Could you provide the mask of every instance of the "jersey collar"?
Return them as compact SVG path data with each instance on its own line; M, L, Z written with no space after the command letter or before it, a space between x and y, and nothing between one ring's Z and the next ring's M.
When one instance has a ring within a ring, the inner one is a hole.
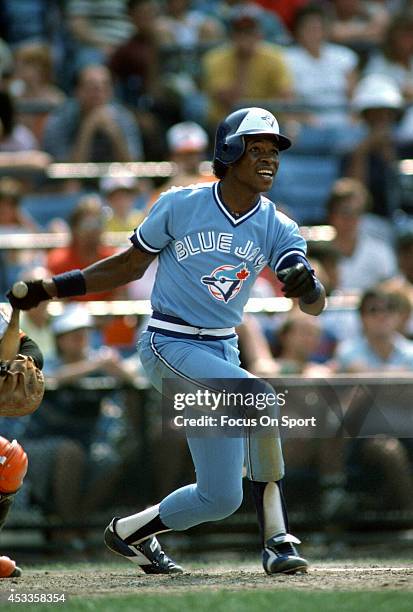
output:
M260 195L256 204L241 215L236 215L226 206L221 197L219 185L219 182L216 182L213 186L213 193L215 201L217 205L221 211L227 218L233 226L237 226L244 222L258 211L260 207L261 201L261 197Z

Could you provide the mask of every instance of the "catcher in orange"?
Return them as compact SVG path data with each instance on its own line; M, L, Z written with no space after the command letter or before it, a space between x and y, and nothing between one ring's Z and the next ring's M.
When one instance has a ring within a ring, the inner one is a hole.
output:
M9 326L9 321L6 315L0 311L0 416L23 416L32 412L39 406L44 392L44 380L41 371L43 364L43 357L38 345L20 330L19 333L18 352L14 359L5 360L1 359L3 339ZM22 485L28 466L27 454L17 440L10 441L0 435L0 531L5 523L13 502L13 498ZM16 577L21 575L21 570L16 565L15 561L6 556L0 556L0 578Z

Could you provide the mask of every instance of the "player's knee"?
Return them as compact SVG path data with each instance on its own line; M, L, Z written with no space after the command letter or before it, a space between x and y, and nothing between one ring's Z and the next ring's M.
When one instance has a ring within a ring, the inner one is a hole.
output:
M221 492L210 499L208 503L210 514L213 517L209 520L219 520L227 517L231 515L240 507L243 498L242 489L235 491Z
M14 493L21 487L24 478L27 472L28 462L27 456L21 445L15 439L11 442L5 438L0 436L0 493Z

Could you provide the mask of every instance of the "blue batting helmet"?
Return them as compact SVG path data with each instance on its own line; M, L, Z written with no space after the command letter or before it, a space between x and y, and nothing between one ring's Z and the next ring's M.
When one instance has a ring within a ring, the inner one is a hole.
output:
M245 141L244 136L259 134L275 136L278 144L279 150L285 150L291 146L291 141L279 132L279 125L274 115L268 111L264 109L256 107L251 107L238 110L230 114L218 125L216 133L214 156L214 162L217 161L225 165L229 165L240 159L245 150Z

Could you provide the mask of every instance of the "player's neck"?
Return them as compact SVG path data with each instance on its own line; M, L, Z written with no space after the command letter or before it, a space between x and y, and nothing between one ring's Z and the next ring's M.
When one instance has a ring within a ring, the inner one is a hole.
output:
M221 180L218 186L219 194L224 205L234 214L242 214L255 206L261 194L251 190L240 189L230 181L226 180Z

